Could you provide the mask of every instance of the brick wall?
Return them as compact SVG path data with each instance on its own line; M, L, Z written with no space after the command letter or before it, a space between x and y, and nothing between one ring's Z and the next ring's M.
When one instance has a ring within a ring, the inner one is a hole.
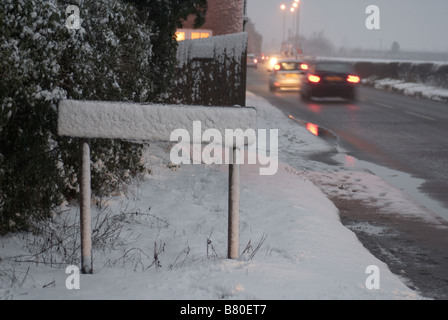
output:
M208 0L208 9L205 23L200 29L209 29L213 30L213 34L214 36L240 32L243 31L243 12L244 0ZM183 28L190 29L188 28L193 28L194 17L192 16L185 21Z

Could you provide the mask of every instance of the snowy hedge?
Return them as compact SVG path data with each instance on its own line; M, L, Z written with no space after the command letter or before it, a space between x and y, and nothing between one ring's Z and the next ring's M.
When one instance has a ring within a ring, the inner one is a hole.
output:
M74 199L78 194L77 174L78 168L77 141L59 137L56 130L57 102L62 98L93 100L131 101L138 102L161 101L167 97L175 63L176 46L173 36L175 29L179 22L179 13L165 16L142 16L141 6L162 8L166 6L183 6L181 14L186 15L196 1L146 1L95 0L3 0L0 4L0 105L0 234L28 228L31 217L46 217L65 199ZM93 140L92 145L92 191L99 196L117 190L121 182L132 174L141 171L141 146L125 142L109 140ZM67 5L76 5L80 7L81 29L72 31L65 27Z

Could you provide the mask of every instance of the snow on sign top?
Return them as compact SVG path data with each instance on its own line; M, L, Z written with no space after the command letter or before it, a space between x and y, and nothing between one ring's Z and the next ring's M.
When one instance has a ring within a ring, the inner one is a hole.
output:
M87 138L98 138L153 141L170 141L170 134L177 129L183 129L189 131L193 143L202 143L200 135L195 141L197 134L193 134L193 121L201 121L201 131L209 129L217 130L225 137L225 129L233 129L235 137L240 133L242 137L248 129L256 130L256 109L249 107L217 107L182 105L167 105L93 101L61 100L59 104L58 119L58 134L64 136ZM253 144L251 137L243 140L245 144ZM236 129L241 129L239 133Z

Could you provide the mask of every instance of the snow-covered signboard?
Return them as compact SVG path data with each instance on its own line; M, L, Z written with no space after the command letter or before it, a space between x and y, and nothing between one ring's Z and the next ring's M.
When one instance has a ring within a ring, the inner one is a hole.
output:
M62 100L59 104L58 117L58 134L64 136L87 138L97 138L154 141L170 141L170 134L177 129L183 129L188 131L194 140L198 135L193 135L193 122L200 121L202 131L210 129L218 130L224 138L226 129L242 129L242 133L248 129L256 130L256 109L248 107L220 107L181 105L144 104L115 102L93 101ZM193 141L193 143L202 143L200 137ZM250 144L254 141L248 140L245 144Z
M91 200L90 169L90 147L88 139L97 138L154 141L172 141L172 133L178 130L184 130L191 138L192 144L201 144L203 140L203 132L208 130L225 138L230 129L233 138L225 142L224 147L232 150L232 161L229 165L229 203L228 258L237 258L239 253L239 168L237 162L237 149L253 143L256 137L247 134L247 132L254 132L256 127L256 109L247 107L215 107L176 105L145 104L93 101L62 100L59 104L58 111L58 135L80 138L81 175L80 179L81 199L81 272L86 273L93 273L90 204ZM201 123L199 132L195 123Z

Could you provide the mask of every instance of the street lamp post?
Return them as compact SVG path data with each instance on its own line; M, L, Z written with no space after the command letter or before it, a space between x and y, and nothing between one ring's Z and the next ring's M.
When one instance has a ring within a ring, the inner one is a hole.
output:
M296 14L296 34L294 39L295 51L295 55L299 54L300 51L301 53L300 42L299 33L300 15L300 0L294 0L293 7L295 8Z
M296 21L295 16L295 7L291 7L290 10L290 11L292 14L292 24L291 35L293 39L293 42L295 42L295 19Z
M295 40L297 35L296 30L294 27L295 23L297 19L298 4L295 0L295 2L293 2L292 7L294 9L293 14L294 12L294 18L293 16L294 21L293 26L293 31L294 43L297 41Z
M296 51L296 55L299 48L299 30L300 8L300 0L294 0L290 8L290 11L292 14L293 19L291 32L288 33L288 35L289 39L292 35L293 40L291 44L291 45L295 47ZM283 12L283 28L282 47L282 51L286 45L286 37L285 39L286 33L286 6L287 5L283 4L279 7Z
M296 12L297 18L296 27L296 31L297 43L299 40L299 30L300 14L300 0L295 0L295 4L297 4Z
M283 3L280 7L283 12L283 31L282 46L285 40L285 35L286 19L286 7Z

